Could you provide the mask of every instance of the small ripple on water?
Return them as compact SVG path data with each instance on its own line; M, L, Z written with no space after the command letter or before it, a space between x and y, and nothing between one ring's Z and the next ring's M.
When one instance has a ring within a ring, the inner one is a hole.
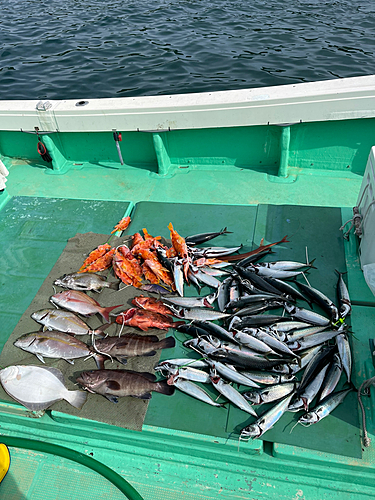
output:
M249 2L221 0L157 0L152 3L139 0L114 0L110 3L99 0L68 0L51 2L47 0L3 0L2 5L0 51L1 99L64 99L167 94L234 89L338 78L375 73L374 50L375 10L372 4L363 0L291 0L287 3L256 0Z

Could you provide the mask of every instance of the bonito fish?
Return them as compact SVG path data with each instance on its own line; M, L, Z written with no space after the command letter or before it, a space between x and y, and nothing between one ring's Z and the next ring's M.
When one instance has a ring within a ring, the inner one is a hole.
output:
M66 388L63 377L62 372L55 368L30 365L25 366L21 365L14 365L0 370L0 381L5 391L14 399L30 410L35 411L39 411L44 410L56 402L64 399L73 406L77 408L81 408L87 399L87 394L81 391L71 391Z

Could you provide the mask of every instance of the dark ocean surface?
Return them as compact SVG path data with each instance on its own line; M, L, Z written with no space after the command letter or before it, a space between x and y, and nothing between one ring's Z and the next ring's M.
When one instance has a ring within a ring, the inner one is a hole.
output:
M66 99L154 95L237 89L375 74L375 2L360 0L327 1L315 0L266 1L262 0L241 1L237 0L156 0L152 1L136 0L2 0L0 20L0 99Z

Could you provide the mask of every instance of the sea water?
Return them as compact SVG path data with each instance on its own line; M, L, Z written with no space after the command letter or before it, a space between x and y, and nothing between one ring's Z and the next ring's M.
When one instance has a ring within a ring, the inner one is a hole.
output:
M367 0L324 1L320 0L242 0L111 0L1 0L0 24L0 99L69 99L170 94L247 88L375 74L375 3Z

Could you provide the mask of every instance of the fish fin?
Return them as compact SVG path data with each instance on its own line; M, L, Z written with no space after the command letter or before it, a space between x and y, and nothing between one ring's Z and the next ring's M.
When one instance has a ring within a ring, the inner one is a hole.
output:
M340 276L346 274L347 274L347 270L346 272L341 272L336 269L335 268L335 272Z
M118 398L116 396L110 395L105 395L106 398L111 402L117 404L118 402Z
M112 306L104 308L99 308L99 310L98 311L108 324L109 323L110 323L109 313L114 309L118 308L123 306L123 304L120 305Z
M107 287L114 290L118 291L121 281L117 282L113 282L107 284L109 285Z
M86 401L87 397L87 392L81 391L67 391L67 393L64 397L64 399L68 402L74 407L79 409L83 406Z
M45 324L42 329L42 332L46 332L44 331L48 330L48 328Z
M148 372L138 372L139 375L143 376L145 378L150 381L154 382L156 380L156 376L155 375ZM137 372L133 372L136 373L138 373Z
M123 356L116 356L116 358L121 364L126 365L127 363L127 357Z
M156 354L156 351L151 351L146 354L143 354L144 357L148 357L153 356Z
M120 390L121 388L121 386L117 381L113 380L108 380L106 386L107 384L108 389L113 390Z
M109 323L106 323L97 328L97 329L91 331L96 335L99 336L104 337L104 333L103 332L114 323L107 322Z
M65 359L64 357L65 361L67 361L69 364L74 365L74 360L69 359Z
M175 321L177 322L173 322L170 327L171 328L177 328L177 327L187 323L183 322L185 321Z
M61 398L56 399L51 401L40 403L35 403L25 402L21 400L14 397L13 395L9 394L10 396L31 411L40 411L44 410L48 408L53 404L61 400Z
M156 383L155 386L154 390L165 395L173 395L175 391L175 387L173 385L169 385L167 382L167 380L163 380Z
M141 329L143 331L148 331L149 327L141 324L138 324L137 327Z
M162 349L171 348L175 347L176 342L174 337L170 336L171 337L166 337L166 338L160 341L159 347Z
M55 377L65 385L65 383L64 378L62 373L59 369L52 367L42 366L44 367L39 367L46 370L53 374Z
M154 343L159 342L159 338L155 335L151 335L147 336L147 338L149 341ZM141 338L145 336L141 335L139 337Z
M107 358L105 356L101 355L99 355L95 353L93 357L94 357L96 364L98 369L103 369L105 368L104 363Z
M44 359L42 355L38 353L35 353L36 356L39 360L40 361L43 363L45 363Z
M313 266L314 261L315 263L316 258L315 258L309 262L308 265L310 268L317 269L316 266Z
M309 406L307 398L303 397L301 397L305 411L307 412L309 408Z
M152 396L150 392L147 392L139 396L132 396L137 398L140 399L147 400L151 399Z

